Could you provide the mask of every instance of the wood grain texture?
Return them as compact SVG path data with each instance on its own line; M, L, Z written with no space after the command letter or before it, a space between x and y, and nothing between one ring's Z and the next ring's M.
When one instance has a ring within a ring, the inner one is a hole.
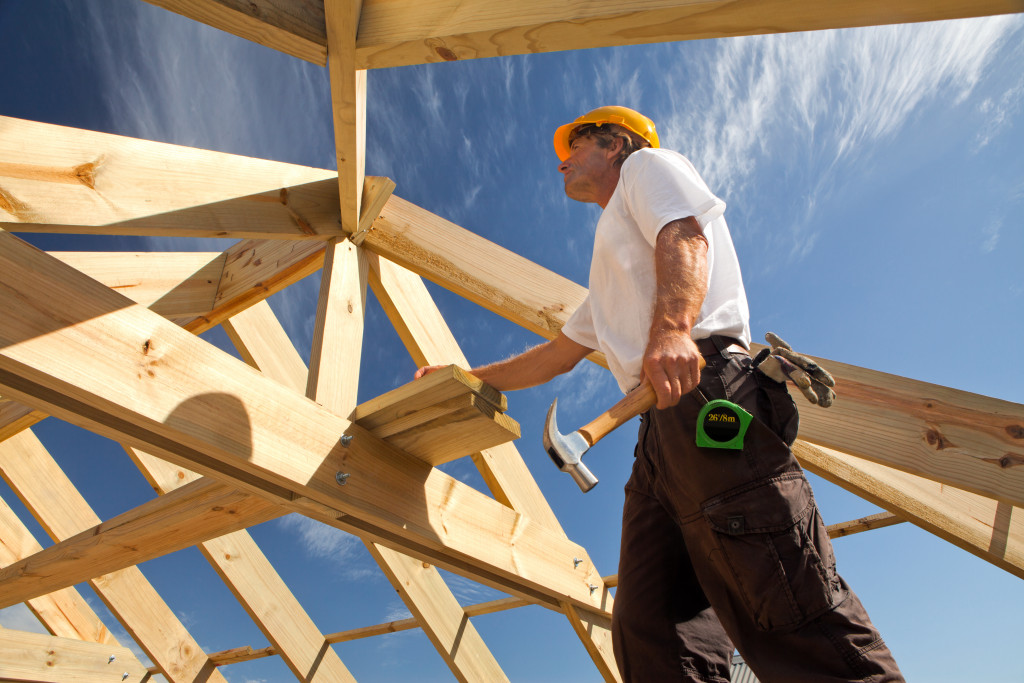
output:
M137 567L129 566L114 572L90 577L90 585L140 646L170 681L194 681L197 677L206 676L208 680L226 682L222 675L217 672L199 645ZM5 480L19 496L51 537L58 541L78 534L101 522L91 508L31 431L25 431L0 444L0 466Z
M323 2L303 0L144 0L150 3L221 30L322 66L326 64L327 44Z
M302 512L330 516L329 509L349 515L332 523L380 542L542 602L568 600L599 610L586 585L599 577L590 564L573 571L571 557L580 557L581 548L465 485L386 444L195 337L7 233L0 233L0 306L11 311L0 336L0 391L102 434L139 447ZM340 487L334 475L340 470L352 474L346 486ZM342 447L337 438L347 432L355 437L351 445Z
M370 541L365 541L365 545L405 603L414 614L433 645L459 681L507 681L497 662L436 569L422 561ZM339 333L329 335L318 320L317 329L320 336L312 357L321 361L311 367L306 389L327 408L342 414L355 413L362 327L367 273L367 260L361 249L349 243L336 248L345 250L344 280L336 278L321 289L321 301L339 299L344 295L359 303L341 311L341 319L332 324L345 328ZM280 355L291 360L294 350L280 325L269 324L258 335L250 328L242 328L236 342L245 358L270 377L287 384L299 385L306 372L300 361L281 362ZM334 362L324 363L323 357L332 358ZM420 439L414 446L419 447L426 439Z
M0 679L7 681L31 681L35 683L109 683L116 680L125 683L143 683L149 680L149 673L129 649L117 645L94 643L67 638L10 630L0 630Z
M142 305L168 318L206 314L213 309L218 285L224 268L225 254L216 252L190 252L180 253L158 252L50 252L54 257L75 268Z
M1024 406L820 358L836 379L839 398L831 408L802 410L801 438L1016 505L1024 504ZM586 295L586 289L455 225L393 196L363 243L365 247L547 338L553 337Z
M954 1L938 3L914 0L894 4L871 0L823 5L805 0L647 0L627 4L606 0L566 3L555 0L528 0L512 3L489 0L436 0L427 3L408 0L364 0L355 56L360 68L376 68L507 55L612 46L940 20L1024 11L1019 0ZM320 2L307 3L296 0L146 0L202 22L323 66L327 35Z
M1019 577L1024 578L1024 511L1019 507L964 491L844 453L798 441L793 450L803 466L813 472L977 556Z
M0 196L0 226L11 231L39 231L111 234L174 235L202 237L257 237L283 239L328 238L341 233L335 172L5 117L0 117Z
M119 645L116 639L76 589L67 588L29 600L26 604L51 635L91 642ZM0 499L0 566L5 566L39 552L42 547L27 528L4 501Z

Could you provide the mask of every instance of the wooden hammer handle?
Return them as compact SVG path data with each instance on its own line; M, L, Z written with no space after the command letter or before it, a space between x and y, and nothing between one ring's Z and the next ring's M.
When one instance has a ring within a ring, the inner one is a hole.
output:
M657 395L645 376L641 385L631 391L619 401L606 411L578 430L591 447L602 438L615 429L653 406L657 403ZM700 356L699 367L702 371L706 364L704 358Z

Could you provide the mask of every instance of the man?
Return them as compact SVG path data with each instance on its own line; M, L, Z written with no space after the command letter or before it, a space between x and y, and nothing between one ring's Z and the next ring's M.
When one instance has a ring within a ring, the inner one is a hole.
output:
M588 296L554 339L507 360L470 371L500 391L532 387L570 370L595 348L601 350L624 393L646 380L655 390L658 405L642 416L632 475L626 486L619 572L612 626L616 661L625 682L728 681L734 644L761 681L903 681L897 666L855 594L837 574L831 545L806 481L789 448L797 434L798 414L779 370L793 354L776 349L761 371L746 353L750 342L747 303L736 255L723 214L726 205L710 191L686 157L660 147L653 121L625 107L601 107L558 129L554 141L567 196L603 207L596 229ZM739 450L701 448L695 442L698 414L705 400L728 399L754 416ZM824 406L831 402L831 391L819 383L811 390L804 393ZM417 378L436 368L419 369Z

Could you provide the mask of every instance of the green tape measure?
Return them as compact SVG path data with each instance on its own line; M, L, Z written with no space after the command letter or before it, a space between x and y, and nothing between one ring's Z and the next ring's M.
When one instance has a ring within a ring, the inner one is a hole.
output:
M698 416L696 435L696 444L701 447L738 450L742 449L745 435L752 418L750 414L738 405L722 398L705 403Z

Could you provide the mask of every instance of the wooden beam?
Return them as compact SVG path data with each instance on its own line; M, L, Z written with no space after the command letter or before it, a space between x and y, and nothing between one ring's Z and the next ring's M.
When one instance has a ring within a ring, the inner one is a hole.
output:
M928 0L904 0L898 3L870 0L822 5L811 0L652 0L639 5L606 0L568 4L560 0L531 0L509 3L498 0L464 0L457 2L432 2L365 0L356 56L366 68L373 68L507 55L650 43L939 20L1024 11L1020 0L990 0L935 3Z
M963 491L841 452L798 441L793 450L803 466L813 472L977 556L1019 577L1024 578L1024 509Z
M305 392L307 368L269 304L264 300L226 320L222 325L236 349L247 364L262 371L265 376L284 384L300 394Z
M436 569L428 563L422 562L375 543L367 543L367 547L380 566L385 570L385 574L457 680L464 682L477 681L481 683L508 681L507 677L472 623Z
M304 0L145 0L152 4L260 44L322 66L326 65L326 30L324 20L323 3Z
M50 252L52 256L75 268L142 305L168 318L194 316L208 313L213 308L219 282L224 269L225 254L214 252L191 252L179 253L157 252L130 253L122 252Z
M474 627L469 621L437 570L433 566L366 539L365 545L412 613L416 615L423 630L458 680L485 682L507 680L499 665ZM359 412L356 406L367 270L367 264L361 249L350 243L337 246L336 250L348 255L346 277L334 278L323 286L321 292L321 313L326 301L334 302L336 325L344 330L339 334L327 334L318 314L317 331L321 338L314 340L314 360L326 355L336 362L313 364L308 372L307 395L338 414L354 414ZM245 342L246 352L260 368L260 359L273 355L275 350L285 346L285 340L260 348L261 337ZM377 400L377 410L364 411L369 419L379 417L395 404ZM268 358L267 369L282 367L278 362ZM335 305L345 299L351 301L347 308ZM297 378L281 378L283 382L296 383ZM421 384L437 385L436 381Z
M371 283L379 300L409 351L418 364L430 365L445 363L469 364L421 280L410 272L380 257L371 259ZM497 499L563 535L563 530L520 455L511 442L475 453L473 459L485 481ZM610 630L606 622L564 603L562 609L604 678L608 680L619 680L612 650ZM611 598L602 582L596 582L603 600L604 610L611 611Z
M125 683L142 683L150 680L150 673L127 648L115 645L95 643L67 638L10 630L0 630L0 676L3 680L39 683L109 683L116 680Z
M824 359L820 361L836 377L838 401L828 410L803 410L801 417L801 438L1016 505L1024 504L1024 416L1024 406ZM363 246L549 339L554 336L586 294L586 289L412 204L393 196L365 240Z
M306 391L306 396L346 417L356 404L364 323L367 275L367 265L360 248L348 241L340 243L333 241L327 247L321 282ZM329 375L329 379L321 383L321 375Z
M351 681L355 680L250 535L244 529L200 543L199 549L258 627L271 642L298 680L313 682ZM196 473L172 466L159 458L130 447L125 448L157 492L161 496L200 478ZM223 663L210 657L216 666Z
M585 288L479 236L396 196L392 196L362 243L365 248L482 306L547 338L553 337L586 296Z
M91 586L151 659L171 681L190 682L201 676L209 676L208 680L226 682L214 669L203 651L137 567L127 567L116 572L93 577L90 582ZM99 523L99 519L58 465L30 430L26 431L0 444L0 467L3 477L54 540L71 537Z
M357 233L365 170L366 86L366 71L356 67L355 48L356 32L359 25L362 0L323 0L329 53L328 69L330 79L341 216L341 223L347 233Z
M831 538L837 538L895 525L908 521L891 512L883 512L846 522L828 525L826 530Z
M0 441L5 440L44 419L48 416L44 411L40 411L13 400L2 399L0 403Z
M375 68L506 55L685 40L939 20L1018 12L1024 9L1018 0L993 0L932 3L921 0L904 1L895 5L873 0L823 6L806 0L763 0L737 3L724 0L657 0L628 5L607 0L568 4L554 0L534 0L511 3L483 0L418 3L408 0L364 0L356 53L361 68ZM307 3L296 0L146 0L202 22L297 57L323 66L327 35L320 3Z
M341 234L335 172L11 118L0 116L0 225L10 231L287 239L328 238Z
M0 233L0 310L6 311L0 334L0 392L85 427L225 481L295 510L329 519L336 525L481 581L544 603L568 600L589 609L602 609L587 587L600 577L589 562L574 570L571 562L583 549L443 473L383 443L359 427L299 396L217 349L7 233ZM346 486L338 486L337 472L350 474ZM339 443L338 436L348 433L355 439L347 445ZM5 577L20 573L8 568Z
M88 604L74 588L66 588L59 591L28 600L27 606L53 636L116 645L117 641ZM5 566L41 551L42 547L4 500L0 499L0 566Z

